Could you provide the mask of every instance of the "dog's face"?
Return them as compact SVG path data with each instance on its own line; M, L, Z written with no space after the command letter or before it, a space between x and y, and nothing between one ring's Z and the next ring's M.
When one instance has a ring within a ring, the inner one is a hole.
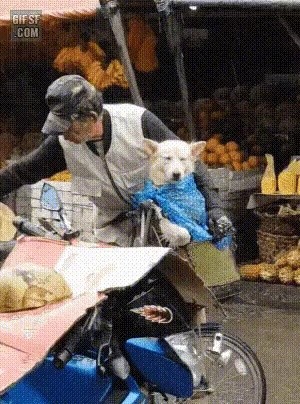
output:
M144 142L145 150L150 158L150 168L149 177L155 185L163 185L172 182L178 181L194 171L194 164L200 153L204 149L206 142L202 141L190 144L181 140L167 140L159 143L145 138Z

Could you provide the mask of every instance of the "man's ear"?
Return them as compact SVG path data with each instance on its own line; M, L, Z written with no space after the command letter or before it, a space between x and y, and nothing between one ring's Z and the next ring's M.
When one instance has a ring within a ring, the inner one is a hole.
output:
M196 159L200 158L200 154L204 149L206 145L206 141L199 141L197 142L191 143L191 155Z
M152 156L157 150L158 148L158 142L148 139L144 139L143 143L144 145L144 149L148 156Z

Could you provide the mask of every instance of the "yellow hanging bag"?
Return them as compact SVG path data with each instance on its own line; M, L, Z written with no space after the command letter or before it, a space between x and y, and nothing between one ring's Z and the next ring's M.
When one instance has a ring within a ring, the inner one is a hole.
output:
M273 194L275 193L277 188L277 184L274 166L274 157L270 154L266 154L265 156L267 161L267 165L261 181L261 192L264 194Z
M287 195L292 195L296 194L297 190L297 176L300 172L299 170L299 166L298 162L294 160L289 164L287 168L286 168L279 174L278 179L278 187L280 194Z

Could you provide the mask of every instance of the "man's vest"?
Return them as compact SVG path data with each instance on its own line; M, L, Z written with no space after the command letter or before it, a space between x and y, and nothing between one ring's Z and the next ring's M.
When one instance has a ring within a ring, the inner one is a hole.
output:
M113 105L107 104L103 107L108 111L111 119L111 142L110 147L105 156L102 144L98 149L99 157L91 150L86 143L78 144L65 140L63 136L58 137L63 150L68 169L72 175L72 186L73 192L88 196L97 207L94 219L94 232L98 239L107 242L114 242L120 245L128 245L132 229L130 221L126 220L119 223L109 224L121 213L131 209L131 195L143 188L144 182L148 175L149 167L149 162L143 146L143 136L141 118L146 109L130 104L121 104ZM114 182L123 198L119 196L111 182L110 175Z

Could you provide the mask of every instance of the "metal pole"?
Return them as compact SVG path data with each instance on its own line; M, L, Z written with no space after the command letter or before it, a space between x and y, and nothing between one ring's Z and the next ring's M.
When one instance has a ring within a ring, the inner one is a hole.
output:
M120 56L125 72L125 74L129 84L129 88L132 96L133 101L136 105L145 106L140 95L136 80L134 71L129 56L124 33L118 2L115 0L100 0L101 11L102 11L105 17L109 18L110 24L115 38L119 49Z
M155 0L158 12L159 12L166 35L169 47L174 56L181 94L185 116L185 123L188 129L190 137L190 140L195 140L195 130L194 123L192 115L190 111L189 102L188 89L184 65L184 59L181 47L181 35L180 24L177 17L171 8L168 0Z

